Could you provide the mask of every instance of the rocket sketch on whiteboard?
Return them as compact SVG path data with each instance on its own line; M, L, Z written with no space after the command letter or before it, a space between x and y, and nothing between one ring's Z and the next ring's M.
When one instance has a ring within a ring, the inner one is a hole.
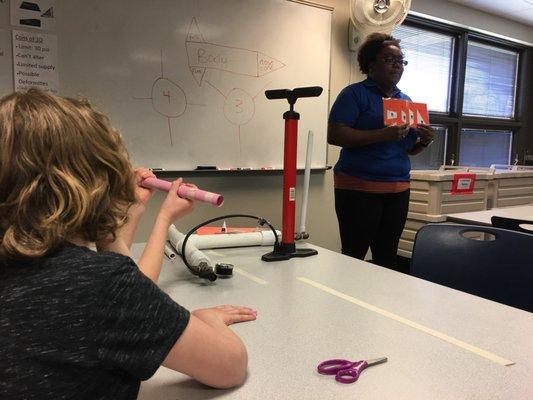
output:
M187 54L188 66L194 80L199 87L206 85L224 98L223 113L226 120L237 127L237 138L239 146L239 154L242 150L241 139L241 126L249 122L255 116L255 99L271 82L266 83L257 93L251 94L243 88L233 86L226 93L209 79L212 72L232 74L257 79L284 67L284 63L258 51L206 42L199 28L197 20L194 16L191 21L185 42L185 46ZM133 97L139 100L151 100L153 110L167 118L170 142L173 147L172 125L170 120L180 118L186 111L189 105L205 106L205 104L196 104L188 102L186 93L180 85L165 76L163 70L163 51L161 48L161 75L154 80L151 90L150 97ZM223 78L227 81L231 81L231 78Z
M206 42L199 28L197 20L193 16L189 29L186 41L186 45L189 67L198 85L202 84L203 78L207 69L216 69L235 74L253 77L260 77L267 74L284 67L284 63L258 51Z

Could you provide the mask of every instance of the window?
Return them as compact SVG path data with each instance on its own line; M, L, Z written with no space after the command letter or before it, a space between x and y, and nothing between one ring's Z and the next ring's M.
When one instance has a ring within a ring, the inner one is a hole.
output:
M452 59L453 37L409 26L402 25L395 30L393 34L396 38L401 39L401 45L406 59L410 63L406 66L399 87L415 101L426 103L430 111L447 112L449 108L449 99Z
M444 164L446 147L447 129L443 127L434 126L436 133L435 141L426 149L417 155L410 156L411 162L411 169L437 169Z
M508 131L492 131L469 129L463 129L461 133L459 165L481 167L488 167L493 164L498 164L509 165L511 158L511 154L512 132Z
M475 42L468 43L463 114L491 117L510 118L514 117L515 94L517 77L518 53Z
M442 22L425 19L421 16L409 15L404 23L392 32L401 42L401 46L409 63L405 68L399 87L416 102L425 102L428 106L430 122L437 131L437 138L430 148L411 158L412 169L436 169L443 163L467 166L485 166L514 163L517 154L519 164L527 162L525 154L532 142L527 136L532 132L533 116L530 112L533 96L533 85L527 83L533 80L533 71L530 67L533 54L533 48L511 41Z

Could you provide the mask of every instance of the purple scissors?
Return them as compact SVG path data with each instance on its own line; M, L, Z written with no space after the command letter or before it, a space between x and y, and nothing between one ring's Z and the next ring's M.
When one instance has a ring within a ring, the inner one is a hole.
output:
M317 366L317 370L320 374L331 375L335 375L335 380L341 383L353 383L358 379L362 371L367 367L387 362L387 358L385 357L369 360L361 360L352 362L352 361L341 359L333 359L322 362Z

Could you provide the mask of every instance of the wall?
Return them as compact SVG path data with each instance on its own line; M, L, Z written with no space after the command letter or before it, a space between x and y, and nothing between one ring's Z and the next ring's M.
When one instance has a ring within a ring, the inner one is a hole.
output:
M185 231L203 221L216 216L233 213L248 213L266 218L281 230L282 173L263 175L248 175L244 173L233 175L216 175L212 173L208 176L201 177L192 173L183 176L184 178L207 190L222 193L225 197L225 204L220 210L203 204L198 204L194 213L181 219L176 224L180 230ZM308 207L307 230L311 235L310 242L337 252L340 248L336 218L334 208L332 170L311 174ZM333 18L331 56L330 105L342 88L348 84L350 77L350 53L347 48L349 0L321 0L317 2L334 8ZM146 241L149 234L152 222L164 197L162 193L156 193L141 223L135 241ZM298 208L301 203L301 197L303 174L298 174L296 227L299 227L299 212ZM329 145L328 152L328 164L333 165L338 157L339 150ZM304 133L300 132L299 145L305 145L306 138Z
M281 201L282 175L229 175L221 176L213 175L200 177L191 174L183 177L208 190L223 193L226 200L222 210L200 204L192 215L182 218L177 224L180 230L185 231L204 220L224 214L235 213L249 213L266 218L281 230ZM311 233L310 242L335 251L341 250L334 207L332 170L311 174L307 224L307 231ZM418 12L454 21L458 23L477 27L481 29L485 26L490 26L490 30L533 43L533 28L525 26L494 16L441 0L413 0L412 9ZM349 0L320 0L316 2L335 8L333 15L330 94L330 105L344 86L350 82L350 64L351 54L347 48L347 35L349 15ZM153 198L137 234L136 241L146 241L154 218L163 198L162 193L157 193ZM333 165L338 157L339 149L329 145L328 154L328 164ZM297 194L301 194L303 175L298 174ZM356 72L351 79L358 82L362 77ZM301 204L299 195L297 197L297 207ZM295 225L299 227L298 217ZM301 133L299 139L305 139Z
M412 0L411 10L460 25L476 29L533 44L533 27L522 24L518 22L506 19L458 4L442 0Z

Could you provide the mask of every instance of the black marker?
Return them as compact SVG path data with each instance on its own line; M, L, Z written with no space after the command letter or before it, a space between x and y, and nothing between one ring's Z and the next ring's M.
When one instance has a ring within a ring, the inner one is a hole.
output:
M219 169L215 166L198 166L197 165L196 170L216 170Z

